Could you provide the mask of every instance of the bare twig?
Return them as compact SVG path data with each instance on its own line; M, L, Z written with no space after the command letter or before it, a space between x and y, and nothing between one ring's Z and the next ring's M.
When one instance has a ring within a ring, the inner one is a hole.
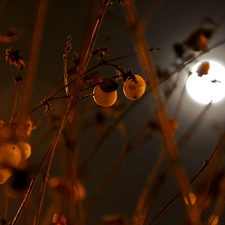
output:
M11 224L9 225L15 225L17 222L25 206L25 205L29 198L33 190L35 184L37 180L39 175L40 175L41 170L45 162L48 157L50 152L49 149L51 149L52 142L51 142L47 151L45 154L44 158L42 160L37 172L30 183L30 184L23 200L13 220Z
M199 170L193 178L188 182L184 188L186 188L192 184L203 172L208 166L210 164L214 157L221 148L225 140L225 133L221 138L216 146L207 160L205 160L205 161ZM180 191L162 208L156 215L148 224L149 225L153 225L156 221L170 205L182 194L182 191Z
M151 207L153 202L159 191L161 186L162 186L163 182L161 178L166 178L166 174L168 173L170 164L168 162L162 169L159 174L158 176L160 181L160 184L159 185L156 183L152 185L153 180L150 182L146 184L146 191L148 187L152 186L152 189L156 190L156 192L151 194L154 196L149 200L150 202L151 203L147 202L147 192L145 196L145 201L144 199L144 195L142 201L146 203L145 204L149 205L144 208L143 207L144 205L142 203L142 210L144 210L144 212L141 212L139 209L139 215L137 212L136 218L138 217L144 219L144 216L146 221L147 217L147 216L150 212ZM204 116L207 111L210 107L211 103L209 103L203 110L195 120L191 123L189 127L183 135L178 141L178 146L180 147L180 151L182 151L183 148L188 141L193 135L197 129L198 126L200 125L204 118ZM166 147L164 146L161 151ZM158 166L159 167L160 165L160 161ZM151 172L149 176L151 176ZM200 210L199 208L199 212L200 214Z
M128 114L138 103L140 101L145 98L144 97L144 96L138 101L136 101L130 104L109 126L102 135L98 141L93 147L84 161L78 170L79 177L80 176L84 173L87 166L99 149L100 147L109 136L118 123L120 122L122 118ZM147 96L146 94L145 96Z
M50 155L49 162L46 169L41 191L40 196L39 202L34 222L34 225L37 225L38 223L39 218L43 202L44 196L45 191L52 162L56 147L58 141L63 128L66 124L69 113L74 106L75 106L77 102L78 94L80 92L81 88L82 76L86 70L94 45L97 35L99 30L107 7L110 1L106 0L105 0L101 9L100 13L90 37L89 43L86 48L84 52L84 54L81 58L81 61L78 70L77 78L72 89L70 98L69 98L67 106L66 111L60 125L60 127L56 135L53 139L51 147L49 150L51 154Z
M6 224L7 220L7 216L8 202L8 196L6 194L6 190L8 183L9 182L6 182L3 187L4 189L4 193L3 206L3 210L1 220L1 224L4 225Z
M89 202L87 204L86 208L85 213L88 214L92 208L94 204L104 189L106 185L119 166L125 158L129 152L130 153L133 149L134 150L137 145L140 147L141 146L137 144L140 143L140 138L142 141L142 145L143 143L143 132L145 132L146 124L145 122L143 126L141 126L128 143L125 143L123 147L121 152L103 178L95 190L93 195Z
M72 47L71 41L72 37L69 35L67 38L66 46L65 51L65 53L63 55L64 71L64 82L66 95L69 96L68 78L67 69L68 71L67 66L68 53L70 52L70 51Z
M45 16L47 12L48 0L40 0L39 2L39 6L36 19L34 32L32 44L30 52L30 56L27 73L28 75L25 80L23 97L22 102L22 108L23 112L22 113L26 112L30 102L33 91L33 87L38 61L40 50L40 49L42 38Z
M148 49L147 42L145 37L144 30L143 26L137 15L136 9L133 2L129 0L125 0L125 7L127 11L127 15L129 24L132 30L135 43L136 51L144 52L143 53L139 55L139 61L141 66L148 76L149 84L151 88L153 100L156 108L157 116L159 120L161 126L165 144L168 151L170 160L172 163L171 165L173 169L176 179L183 196L187 198L190 202L189 194L188 196L189 190L183 188L188 183L188 179L185 171L180 161L179 156L179 151L174 138L174 132L169 121L168 117L166 114L165 107L163 101L162 94L159 87L159 82L157 78L155 67L149 54L143 50ZM199 219L198 210L195 205L186 205L187 214L191 223L192 223L191 214L190 214L193 209L195 210L197 216L197 220Z
M147 199L149 191L153 183L154 179L156 176L157 172L159 169L165 157L166 150L165 152L165 147L166 146L162 147L155 162L151 171L149 175L148 174L147 182L142 191L139 197L136 207L132 222L133 225L142 224L144 224L144 222L147 217L147 213L149 212L151 206L149 203L148 207L145 206Z
M16 79L20 77L21 69L18 69L18 73L15 77L15 89L14 96L14 100L12 108L12 112L11 121L10 119L11 123L16 117L18 112L17 113L18 108L18 104L19 92L19 80L20 82L19 78L18 80Z

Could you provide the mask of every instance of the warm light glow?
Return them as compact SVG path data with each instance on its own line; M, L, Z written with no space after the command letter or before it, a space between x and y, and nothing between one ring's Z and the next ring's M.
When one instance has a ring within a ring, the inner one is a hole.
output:
M189 195L190 204L192 205L195 204L196 200L196 197L194 193L190 192ZM184 200L187 205L189 204L189 202L187 198L185 196Z
M196 71L201 63L201 62L195 64L191 71L192 73L189 77L187 81L186 86L188 92L191 97L196 101L203 104L207 104L212 101L214 103L220 101L225 95L225 68L220 64L214 61L209 61L210 65L210 68L207 75L200 76L199 77L197 72Z
M208 219L208 223L210 223L212 225L217 225L219 221L219 217L215 215L214 215L210 216L210 218Z

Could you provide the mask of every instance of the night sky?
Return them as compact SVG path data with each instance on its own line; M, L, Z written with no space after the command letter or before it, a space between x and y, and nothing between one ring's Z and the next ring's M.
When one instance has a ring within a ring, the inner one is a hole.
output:
M209 17L221 25L208 44L209 49L217 43L224 40L225 34L224 14L225 4L222 0L175 0L165 1L136 0L137 11L141 18L146 18L146 37L151 48L160 48L160 51L151 53L155 64L164 69L173 70L176 59L172 45L177 42L183 42L200 24L204 18ZM67 35L72 35L72 51L80 52L85 35L85 27L89 0L63 0L49 0L45 17L40 49L38 63L32 90L30 108L34 107L63 76L63 56ZM163 143L161 135L154 131L150 140L142 141L127 155L110 180L99 198L95 203L87 218L87 224L93 225L99 223L104 215L121 214L131 219L140 193L152 168ZM177 141L189 131L190 137L183 147L181 157L189 178L193 177L215 147L222 132L225 128L224 111L224 100L214 104L204 114L204 119L201 114L206 107L195 102L185 93L178 118L179 129L176 134ZM35 20L39 4L39 0L0 0L0 33L4 35L10 27L20 28L21 32L17 40L10 43L0 43L0 103L0 120L9 120L13 98L13 79L17 69L5 61L5 50L11 46L22 51L24 61L28 63L35 24ZM151 119L155 118L154 107L151 96L147 95L143 97L129 113L124 117L120 126L115 128L112 133L104 142L95 156L90 162L81 181L86 188L87 196L84 205L89 201L94 190L114 161L118 157L125 142L132 140L138 130ZM96 115L100 112L105 115L103 129L107 127L131 102L123 96L122 82L119 82L118 95L119 103L123 104L118 111L111 109L102 109L96 105L91 97L78 104L76 136L78 140L79 150L78 166L82 164L88 153L101 136L100 126L96 126ZM107 47L110 53L107 60L135 52L131 33L126 22L126 12L116 0L108 7L95 47ZM28 163L38 165L53 135L47 135L50 128L48 118L58 110L62 112L66 99L54 102L52 112L45 116L43 107L33 113L41 122L30 138L31 146L36 146ZM177 193L178 189L171 169L168 174L154 203L146 223ZM179 197L174 204L166 211L156 223L157 225L176 224L183 224L183 204ZM189 70L188 66L181 71L178 85L167 105L168 116L173 116ZM136 55L112 62L134 73L141 73L143 77L147 78L140 67ZM212 59L225 65L225 45L221 45L200 57L201 60ZM61 152L66 150L61 142L57 149L50 175L55 176L62 173L62 169L66 166L60 162ZM115 76L115 68L105 66L95 70L99 72L101 77L110 77ZM8 212L9 220L13 218L21 200L10 200L9 204L13 205ZM42 218L52 197L47 190ZM33 200L37 200L41 181L41 177L34 191ZM162 89L168 87L176 77L176 73L171 79L161 85ZM90 62L89 68L97 63L97 59L93 58ZM146 128L146 132L140 133L140 138L150 131ZM27 75L27 66L23 72L25 78ZM120 133L123 128L125 129L125 137ZM46 137L43 141L39 141L46 132ZM68 59L68 65L72 58L72 52ZM19 224L24 224L22 218ZM31 208L35 210L35 203ZM60 87L64 86L62 81ZM224 218L221 224L225 222Z

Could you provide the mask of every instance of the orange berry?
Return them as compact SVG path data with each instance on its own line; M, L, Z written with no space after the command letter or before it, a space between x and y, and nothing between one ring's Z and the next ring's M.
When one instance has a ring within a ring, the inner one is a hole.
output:
M123 88L124 95L129 99L132 100L136 100L140 98L141 98L144 93L146 89L146 83L142 76L136 74L134 75L135 79L132 79L132 77L128 77L124 83Z
M117 92L116 90L111 92L106 93L106 92L103 91L100 87L100 85L96 85L93 91L93 98L96 103L101 106L106 107L112 106L116 101L117 97Z

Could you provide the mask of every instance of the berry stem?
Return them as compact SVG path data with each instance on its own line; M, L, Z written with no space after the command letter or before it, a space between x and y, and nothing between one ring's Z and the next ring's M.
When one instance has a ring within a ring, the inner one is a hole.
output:
M14 118L15 119L17 115L18 102L19 94L19 83L20 79L16 79L20 77L21 69L18 69L18 72L16 77L15 78L15 85L14 96L14 100L12 108L12 111L11 120L9 121L13 122Z

